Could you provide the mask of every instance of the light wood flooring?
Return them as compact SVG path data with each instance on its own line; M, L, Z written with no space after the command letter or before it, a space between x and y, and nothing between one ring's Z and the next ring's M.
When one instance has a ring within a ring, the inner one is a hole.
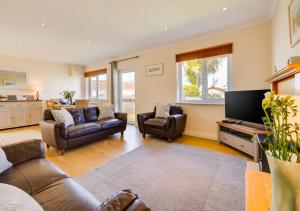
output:
M56 150L52 148L46 150L46 158L54 163L66 172L72 177L76 177L85 173L97 167L99 167L116 158L124 154L137 148L145 143L149 142L155 138L148 136L144 139L143 139L137 128L129 124L123 138L121 138L120 134L116 134L105 139L72 149L65 152L64 156L59 156ZM203 148L238 156L244 157L248 160L252 159L246 155L227 146L219 143L216 141L188 136L184 136L176 140L177 143L190 146L197 148ZM32 126L23 128L13 129L0 131L0 142L7 144L7 143L25 140L31 138L41 138L39 126Z

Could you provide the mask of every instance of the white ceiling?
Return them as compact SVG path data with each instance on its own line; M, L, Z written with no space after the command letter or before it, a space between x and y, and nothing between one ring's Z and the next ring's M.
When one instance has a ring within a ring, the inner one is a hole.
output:
M0 54L16 56L57 62L79 64L89 64L108 58L164 44L189 37L243 24L247 24L268 19L275 7L276 0L0 0ZM228 8L226 12L222 11L223 6ZM43 21L46 26L40 26ZM163 29L167 27L167 32Z

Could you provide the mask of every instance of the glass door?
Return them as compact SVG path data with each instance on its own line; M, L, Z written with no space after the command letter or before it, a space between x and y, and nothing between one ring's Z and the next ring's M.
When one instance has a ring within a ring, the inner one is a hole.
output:
M128 123L130 124L134 124L135 122L135 72L130 70L125 70L127 71L120 71L119 74L119 84L120 82L119 89L119 94L120 98L119 103L119 110L122 112L127 113L128 117Z

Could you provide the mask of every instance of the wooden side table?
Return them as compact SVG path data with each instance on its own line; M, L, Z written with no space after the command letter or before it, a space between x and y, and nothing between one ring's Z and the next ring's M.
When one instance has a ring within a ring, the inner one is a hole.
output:
M249 169L247 169L246 172L246 211L269 211L271 205L272 189L272 183L271 174Z

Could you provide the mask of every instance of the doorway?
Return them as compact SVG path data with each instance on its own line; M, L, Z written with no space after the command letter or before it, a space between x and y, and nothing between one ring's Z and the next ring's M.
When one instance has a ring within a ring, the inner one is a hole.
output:
M128 123L130 124L134 124L135 122L135 72L131 70L122 70L120 71L119 72L119 111L122 112L127 113Z

